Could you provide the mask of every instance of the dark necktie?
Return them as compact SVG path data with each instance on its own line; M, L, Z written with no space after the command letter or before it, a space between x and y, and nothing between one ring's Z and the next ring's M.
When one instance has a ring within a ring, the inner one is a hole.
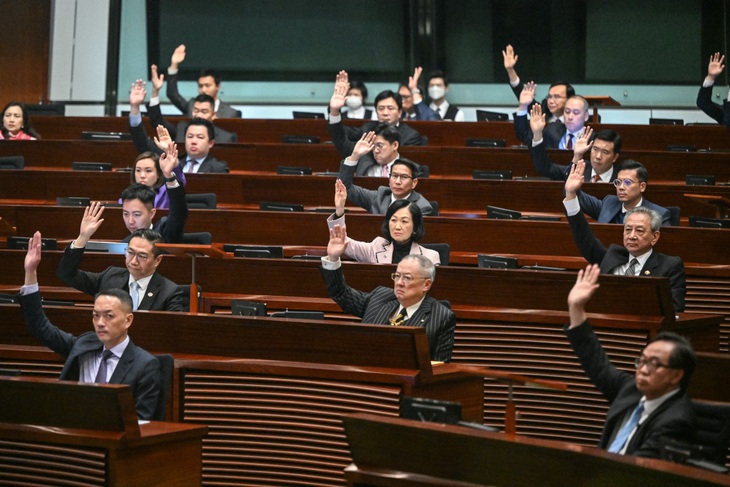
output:
M631 416L624 426L619 431L614 440L609 447L607 451L614 453L619 453L623 448L630 434L636 427L643 412L645 402L641 401L634 410Z
M627 276L635 276L636 274L636 269L639 263L637 259L633 258L630 262L629 266L626 271L624 275Z
M573 143L572 138L573 140L573 135L569 133L568 136L566 144L566 149L571 150L573 149Z
M107 362L109 358L113 355L111 351L106 348L103 352L101 362L96 376L94 381L95 383L106 384L107 382Z
M191 174L195 172L194 170L197 163L198 162L194 159L188 159L188 171L186 171L187 174Z
M402 308L400 312L397 316L390 320L390 325L393 326L400 326L404 324L407 317L408 317L406 308Z

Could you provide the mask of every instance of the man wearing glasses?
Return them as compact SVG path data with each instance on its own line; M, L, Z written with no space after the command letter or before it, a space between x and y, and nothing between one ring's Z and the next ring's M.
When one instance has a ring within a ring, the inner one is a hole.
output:
M84 293L94 296L109 289L118 288L128 292L132 298L133 310L186 311L184 293L178 285L159 274L156 270L162 259L161 252L155 244L163 241L161 236L157 231L147 228L142 228L134 230L129 241L125 256L126 268L110 267L101 272L91 272L79 270L80 263L89 240L103 220L101 216L104 207L97 201L86 208L82 221L79 235L66 249L57 269L57 277L66 284Z
M392 288L381 286L368 293L355 290L347 285L342 271L340 258L346 247L346 239L332 230L326 257L322 257L322 274L327 286L329 296L337 303L344 312L360 317L363 323L396 326L416 326L425 328L428 340L431 360L447 362L451 360L456 322L456 317L450 309L427 295L435 279L435 266L428 258L417 254L410 254L403 258L398 265L395 273L391 274L394 284Z
M602 200L579 190L585 181L584 168L580 174L580 178L575 177L575 164L565 183L565 191L566 195L564 203L570 214L578 208L600 223L624 223L625 216L628 211L639 206L655 210L661 217L663 227L671 225L671 216L668 209L652 203L643 197L648 181L648 173L646 169L641 163L629 159L620 164L617 178L612 182L616 188L616 195L608 195Z
M580 162L573 167L566 183L566 198L563 202L576 246L588 263L600 265L601 272L617 275L663 277L668 277L676 313L683 311L685 306L686 280L682 258L662 254L653 250L660 237L661 217L656 211L645 206L636 206L627 212L623 222L623 246L613 244L607 248L595 237L584 215L576 203L575 193L567 191L568 185L582 183L586 162Z
M397 200L406 199L417 204L423 215L433 215L433 208L430 202L415 190L418 183L419 166L412 161L400 157L397 151L398 141L390 142L390 138L397 138L397 131L391 126L387 125L379 132L366 132L355 145L351 155L342 162L340 166L339 178L347 189L348 199L373 214L385 214L391 203ZM358 162L362 157L372 152L378 163L375 167L384 169L387 173L389 186L380 186L377 190L366 189L354 184L353 180Z
M598 281L601 269L594 264L579 272L577 280L568 297L568 304L570 324L566 328L565 332L588 377L607 399L610 405L601 438L598 446L613 453L645 457L660 458L662 445L667 438L685 442L692 442L694 438L693 415L690 400L686 391L697 361L694 352L686 339L674 333L668 332L659 333L649 342L635 362L636 372L632 374L619 370L611 364L587 320L586 305L599 286Z

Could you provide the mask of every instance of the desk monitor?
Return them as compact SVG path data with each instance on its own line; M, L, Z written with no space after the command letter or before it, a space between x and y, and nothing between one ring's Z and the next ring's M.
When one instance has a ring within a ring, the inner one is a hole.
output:
M509 121L509 115L505 113L483 110L476 110L477 121L493 122L502 121Z
M514 220L521 219L522 215L519 211L507 209L489 205L487 208L487 217L494 219L510 219Z
M470 138L466 140L466 146L471 147L506 147L506 141L503 139L492 139Z
M302 310L294 311L287 310L271 313L268 317L273 317L288 318L297 319L320 320L324 320L324 312L318 311L300 311Z
M325 119L324 113L316 112L293 111L293 119Z
M401 400L400 409L400 417L425 422L432 422L450 424L458 424L461 420L461 403L408 396L403 396Z
M473 179L485 179L508 180L512 180L512 171L508 170L473 170Z
M649 118L649 125L684 125L683 119L678 119L658 118Z
M14 249L27 250L30 237L12 236L7 238L7 249ZM57 250L57 243L56 239L52 238L41 238L41 250Z
M685 180L687 185L715 185L716 181L714 175L694 175L690 174L686 176Z
M72 162L72 170L93 171L112 171L112 164L107 162Z
M319 144L321 139L317 136L296 135L284 135L281 139L283 143L292 144Z
M86 197L56 197L56 205L61 206L67 206L86 207L90 205L90 198Z
M237 257L260 257L283 258L283 246L277 246L247 245L239 244L224 244L223 249L224 252L233 253ZM243 255L236 255L236 252L241 252ZM261 255L253 255L256 253L261 253Z
M88 131L82 131L81 136L81 140L131 140L131 134L127 132L110 132Z
M689 216L689 226L692 227L715 228L730 228L730 220L720 219L698 216Z
M301 167L291 166L277 166L276 173L283 175L312 175L313 173L312 168Z
M85 250L91 252L105 252L111 254L126 254L127 247L127 243L120 242L100 241L88 241Z
M517 268L517 264L518 262L516 258L505 257L488 255L482 254L478 254L478 267L483 268L515 269Z
M0 157L0 169L11 169L20 170L24 169L24 156L7 156L5 157Z
M304 212L304 206L300 204L295 204L276 202L260 202L259 206L261 211L279 211L300 212Z
M266 316L266 304L264 303L244 300L233 299L231 302L231 306L232 314L238 316Z

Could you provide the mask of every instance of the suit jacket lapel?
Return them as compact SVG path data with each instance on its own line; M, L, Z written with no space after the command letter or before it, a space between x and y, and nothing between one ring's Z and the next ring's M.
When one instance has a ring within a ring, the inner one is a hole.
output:
M392 263L392 257L394 249L392 244L386 240L382 245L380 249L375 249L375 257L376 263Z
M121 384L134 362L134 346L130 339L130 341L120 359L108 383Z
M161 286L161 282L158 278L158 274L155 272L152 277L148 285L144 295L139 305L138 310L150 310L154 303Z
M432 301L430 297L426 296L426 297L414 314L406 322L406 326L417 326L424 327L427 322L432 310Z
M656 251L653 251L649 258L641 270L638 275L645 276L651 276L655 275L655 271L659 264L657 255Z

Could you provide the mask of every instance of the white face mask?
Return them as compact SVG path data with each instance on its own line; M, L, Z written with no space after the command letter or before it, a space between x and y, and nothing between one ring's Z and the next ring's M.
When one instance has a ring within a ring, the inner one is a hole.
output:
M346 97L346 104L350 109L354 110L359 109L363 105L362 101L362 97L353 95L351 95Z
M428 93L431 99L440 99L444 97L445 95L445 90L443 87L437 86L432 86L428 88Z

